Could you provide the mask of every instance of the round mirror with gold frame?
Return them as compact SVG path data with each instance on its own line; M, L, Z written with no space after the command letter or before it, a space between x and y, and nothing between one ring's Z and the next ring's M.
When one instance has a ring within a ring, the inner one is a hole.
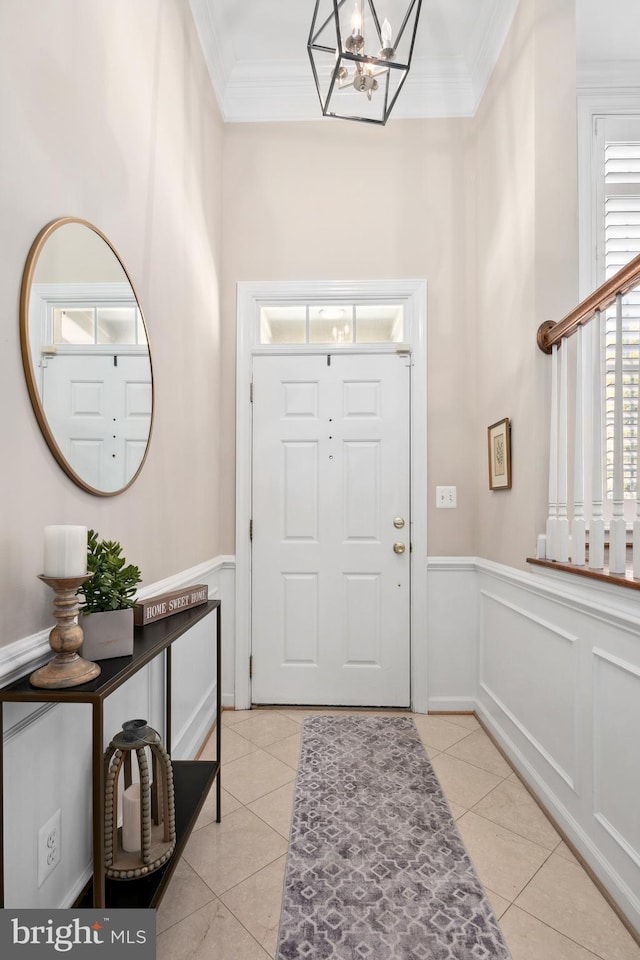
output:
M41 230L30 249L23 276L20 301L20 334L23 365L32 406L49 448L67 475L84 490L97 496L113 496L131 486L142 468L148 451L153 419L153 377L146 324L127 271L111 243L95 226L81 219L69 217L52 221Z

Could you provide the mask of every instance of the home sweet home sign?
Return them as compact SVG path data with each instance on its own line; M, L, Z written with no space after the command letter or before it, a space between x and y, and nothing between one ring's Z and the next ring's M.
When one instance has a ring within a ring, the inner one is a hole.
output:
M182 589L151 597L136 603L134 609L134 623L140 626L167 617L184 610L208 602L208 586L204 584L196 584Z

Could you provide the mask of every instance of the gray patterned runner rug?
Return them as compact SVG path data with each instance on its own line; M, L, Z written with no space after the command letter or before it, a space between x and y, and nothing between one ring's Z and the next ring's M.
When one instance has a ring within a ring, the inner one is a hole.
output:
M327 716L305 718L285 883L277 960L511 960L493 913L464 846L412 719L400 716Z

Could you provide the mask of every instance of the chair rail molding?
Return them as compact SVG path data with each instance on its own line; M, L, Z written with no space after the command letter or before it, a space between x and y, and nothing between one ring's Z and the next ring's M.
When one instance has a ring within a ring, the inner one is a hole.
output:
M212 559L178 572L166 578L144 586L139 589L137 597L142 600L160 593L178 589L199 582L207 582L211 599L220 598L223 602L223 609L226 613L224 636L223 665L226 657L229 663L233 656L233 576L235 569L235 557L228 555L220 555ZM51 626L34 634L13 641L0 648L0 684L7 684L22 675L32 664L50 659L49 633L53 622ZM30 708L27 717L22 716L17 722L21 730L30 722L29 717L36 719L45 712L56 708L56 704L46 704L38 708ZM223 702L225 706L233 706L233 685L223 684ZM6 725L3 740L8 741L16 732L12 725ZM231 584L226 586L225 581L231 574Z

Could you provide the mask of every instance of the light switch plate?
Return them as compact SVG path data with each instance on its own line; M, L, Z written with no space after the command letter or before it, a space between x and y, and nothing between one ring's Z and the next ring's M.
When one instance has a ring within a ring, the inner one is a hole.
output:
M456 486L436 486L436 507L447 509L456 508L457 504L457 490Z

